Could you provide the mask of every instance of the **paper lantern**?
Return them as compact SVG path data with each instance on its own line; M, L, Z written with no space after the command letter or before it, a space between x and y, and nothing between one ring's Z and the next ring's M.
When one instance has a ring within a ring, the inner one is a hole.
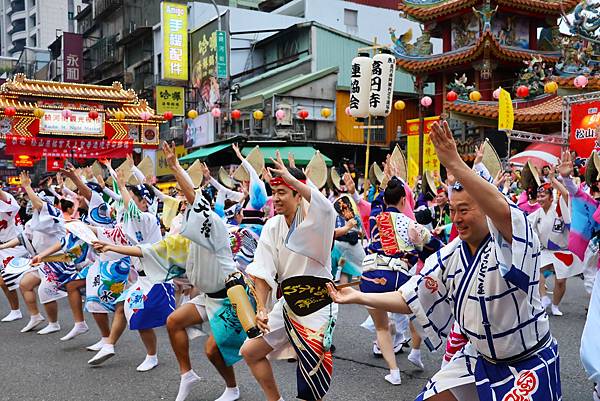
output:
M500 96L501 92L501 88L500 87L498 88L497 89L493 91L493 98L496 100L498 100Z
M39 108L35 108L33 112L34 116L37 118L42 118L44 116L45 112L43 109Z
M587 85L589 81L587 77L583 75L579 75L574 79L574 83L575 87L580 88L585 88Z
M394 55L387 53L381 53L374 56L372 61L371 82L369 98L369 114L376 116L385 117L390 114L392 107L396 60Z
M198 112L196 110L192 109L193 110L189 110L187 114L189 119L194 119L198 117Z
M65 119L69 119L72 115L72 114L71 110L67 109L63 109L62 112L62 117Z
M125 113L122 111L117 111L113 114L115 118L115 119L119 120L123 120L125 117Z
M298 113L298 117L303 120L304 120L309 117L309 112L306 110L300 110Z
M554 81L548 81L544 86L544 92L547 93L552 94L557 92L558 88L558 84Z
M221 109L218 107L214 107L211 111L211 115L216 118L219 118L221 115Z
M141 113L140 114L140 118L144 121L149 121L152 116L150 112L145 111Z
M427 107L431 106L433 102L431 98L432 97L426 96L421 99L420 103L423 107Z
M88 113L88 117L92 119L93 120L97 119L99 117L99 113L95 110L90 110Z
M524 85L522 85L518 87L516 92L517 96L521 98L525 98L528 97L530 92L528 87Z
M328 108L322 108L320 114L321 112L321 116L325 118L329 118L331 116L332 112L332 110Z
M264 117L264 113L260 110L256 110L253 112L253 116L255 120L259 120L259 121L263 119Z
M479 102L477 101L481 100L481 93L478 91L472 91L469 95L469 99L474 102Z
M174 117L173 112L169 111L167 111L163 113L163 118L167 121L171 121L173 118Z
M399 111L404 110L406 106L405 102L401 100L399 100L394 103L394 108Z
M456 101L458 98L458 97L457 93L453 91L449 91L446 97L447 101L452 102Z
M277 120L280 121L284 119L286 115L286 112L284 110L280 109L278 109L275 114Z
M239 119L241 116L241 111L237 109L236 109L231 112L231 118L235 120Z
M351 116L350 109L350 107L346 107L345 109L345 113L347 116Z
M16 115L16 108L11 106L4 108L4 115L7 117L12 117Z
M366 118L369 114L369 97L371 90L371 77L373 60L369 58L367 53L362 53L352 60L351 76L350 109L350 115L356 118Z

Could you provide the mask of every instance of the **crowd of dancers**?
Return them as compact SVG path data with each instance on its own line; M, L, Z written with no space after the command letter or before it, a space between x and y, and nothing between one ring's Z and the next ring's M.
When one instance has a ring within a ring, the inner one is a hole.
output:
M25 303L29 319L20 331L45 335L61 331L57 300L67 298L75 324L60 340L68 341L89 331L85 310L97 326L102 338L86 348L96 353L87 363L97 366L118 355L117 342L127 327L138 332L147 354L136 370L145 372L158 366L156 327L165 326L181 372L178 395L163 394L181 401L193 397L194 388L201 386L189 355L189 340L201 335L203 322L211 329L204 346L207 357L225 383L225 389L217 401L236 400L241 397L232 365L244 359L268 401L282 400L270 362L274 357L297 360L297 398L316 401L325 397L332 381L334 329L340 303L365 304L369 317L362 325L374 331L373 353L383 357L390 370L384 378L391 385L402 384L395 353L409 345L408 361L423 370L422 342L429 351L445 350L437 373L428 382L417 400L534 400L561 400L558 343L551 333L547 312L561 317L560 304L570 277L583 277L591 299L581 343L581 361L594 385L593 399L600 401L600 345L593 337L600 328L600 283L597 279L600 224L600 158L595 151L584 166L566 151L557 166L546 166L539 172L529 164L521 172L511 165L502 170L485 164L485 145L479 148L472 167L463 161L446 122L434 124L430 137L445 172L443 179L428 174L412 188L407 184L401 156L389 155L380 174L373 168L370 180L363 181L351 165L331 172L328 186L314 163L302 171L290 156L287 165L278 152L268 168L262 168L232 146L241 163L232 177L199 162L186 171L178 162L173 147L163 142L162 149L178 185L167 195L158 190L151 177L129 159L114 170L110 160L100 160L95 166L77 169L69 163L57 174L38 181L35 190L27 172L21 173L21 188L13 193L0 190L0 284L12 310L1 322L22 320L18 291ZM245 311L232 287L243 288ZM554 280L552 298L548 294L549 280Z

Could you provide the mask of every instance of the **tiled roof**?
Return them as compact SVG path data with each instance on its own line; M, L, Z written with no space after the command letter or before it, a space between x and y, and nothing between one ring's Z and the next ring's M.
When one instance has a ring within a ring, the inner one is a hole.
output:
M549 123L556 123L562 121L562 106L563 98L560 96L547 95L532 102L514 102L514 108L515 123L524 124ZM445 110L448 111L475 117L480 117L490 119L498 119L498 102L481 102L457 101L455 102L445 102Z
M489 47L490 54L497 59L512 61L519 61L530 60L533 56L541 57L544 62L556 63L559 59L559 52L543 52L504 46L499 43L497 39L490 31L486 31L473 45L450 52L424 57L417 57L397 56L397 65L408 72L415 73L431 72L444 69L476 60L482 56L486 47Z
M120 82L114 82L112 86L104 86L85 84L78 84L28 79L24 74L19 73L0 86L0 94L7 96L13 95L58 98L62 98L90 100L109 102L134 103L138 101L137 96L133 90L125 90Z
M159 120L164 123L164 119L162 115L155 115L154 109L150 108L147 103L143 98L138 105L124 105L123 107L115 108L107 108L106 111L107 116L114 118L114 114L119 111L123 111L125 114L125 118L129 118L140 119L141 113L146 112L150 113L152 116L149 121L156 122Z
M431 21L441 17L447 16L475 6L481 2L481 0L431 0L425 3L408 0L399 0L399 10L403 11L411 17L421 21ZM502 7L506 7L548 15L552 15L559 16L561 12L561 0L496 0L496 4ZM578 4L580 0L562 0L562 8L567 12Z
M551 77L557 83L560 88L575 89L574 80L576 76L572 76L568 77ZM600 90L600 76L588 76L588 83L585 89L588 90Z

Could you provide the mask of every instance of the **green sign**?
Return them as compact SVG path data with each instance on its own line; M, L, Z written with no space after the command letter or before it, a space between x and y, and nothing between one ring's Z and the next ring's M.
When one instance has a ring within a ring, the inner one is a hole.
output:
M227 78L227 40L226 31L216 31L217 37L217 78Z

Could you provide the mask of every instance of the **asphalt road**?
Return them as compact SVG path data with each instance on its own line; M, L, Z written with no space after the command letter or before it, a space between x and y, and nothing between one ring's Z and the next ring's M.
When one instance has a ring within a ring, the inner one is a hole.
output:
M136 333L127 330L116 348L117 355L100 367L92 368L85 362L94 355L83 348L97 341L99 337L92 318L88 318L90 332L69 342L59 340L73 325L67 303L63 301L60 305L61 332L45 336L32 333L22 334L18 331L27 323L25 319L12 323L0 323L0 400L66 401L173 400L178 390L179 376L175 358L171 351L166 331L158 328L159 346L159 366L150 372L139 373L134 370L145 356L144 348ZM368 314L363 308L356 306L341 306L334 342L336 347L333 384L327 398L331 400L413 400L429 377L436 372L440 364L441 354L432 354L423 349L426 371L416 371L406 359L406 352L397 356L402 375L402 386L393 386L384 381L384 375L388 373L383 360L374 358L371 352L373 335L358 326ZM569 280L567 295L562 306L564 317L550 317L552 330L560 345L563 401L591 400L591 384L582 368L579 357L580 336L585 320L588 297L579 278ZM224 385L202 352L205 336L192 341L191 348L194 369L204 379L188 399L193 401L214 400L221 394ZM288 400L295 399L295 364L279 361L274 364L274 370L284 398ZM235 366L243 400L262 400L261 392L245 364L241 362ZM3 296L0 302L0 313L3 317L9 309Z

